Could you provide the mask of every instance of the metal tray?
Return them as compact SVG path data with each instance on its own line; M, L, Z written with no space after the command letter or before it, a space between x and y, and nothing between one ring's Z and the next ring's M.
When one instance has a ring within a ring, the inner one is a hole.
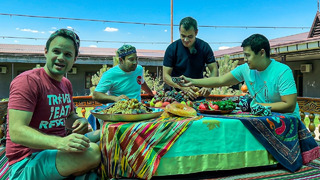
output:
M133 114L107 114L99 112L103 109L97 109L91 110L92 115L99 119L106 121L123 122L133 122L146 120L159 117L164 111L163 109L157 108L150 108L152 111L152 113Z

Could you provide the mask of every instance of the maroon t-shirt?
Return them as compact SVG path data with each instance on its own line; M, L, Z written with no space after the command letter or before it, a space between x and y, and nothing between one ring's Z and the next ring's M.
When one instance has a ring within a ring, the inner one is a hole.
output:
M11 82L8 109L12 109L33 112L32 120L30 122L29 126L46 134L61 136L66 136L65 122L70 113L74 109L72 97L72 85L68 79L64 78L60 82L55 80L48 76L44 69L40 68L24 72L18 76ZM32 153L42 150L32 149L12 142L10 138L9 125L10 127L9 121L10 117L8 112L6 151L6 156L8 157L10 166L11 165L23 159Z

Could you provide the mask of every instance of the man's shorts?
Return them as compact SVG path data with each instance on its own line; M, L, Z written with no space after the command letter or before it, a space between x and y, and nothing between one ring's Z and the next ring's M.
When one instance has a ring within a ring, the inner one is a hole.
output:
M21 179L42 179L46 180L53 179L62 179L67 178L60 175L56 167L56 162L57 150L42 150L44 151L34 153L30 155L24 159L10 166L11 171L10 176L10 180Z

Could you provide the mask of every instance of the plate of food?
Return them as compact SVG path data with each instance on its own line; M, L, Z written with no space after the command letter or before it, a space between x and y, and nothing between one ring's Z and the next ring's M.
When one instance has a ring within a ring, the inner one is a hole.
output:
M234 110L205 110L199 109L199 112L205 114L229 114Z
M132 122L146 120L159 117L164 111L163 109L157 108L150 108L143 105L142 103L135 99L131 99L129 100L125 100L116 102L116 103L105 106L101 108L101 107L91 110L92 115L99 119L106 121L125 122Z

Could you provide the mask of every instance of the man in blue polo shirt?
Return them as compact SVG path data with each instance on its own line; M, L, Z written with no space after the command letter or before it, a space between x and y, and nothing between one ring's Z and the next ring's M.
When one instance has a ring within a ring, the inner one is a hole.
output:
M214 77L218 75L218 70L217 65L215 61L214 55L212 50L208 43L196 37L198 32L197 22L194 18L190 17L184 17L180 22L179 29L180 35L180 39L170 44L166 50L163 63L163 78L166 84L174 88L178 88L187 93L187 94L192 100L198 97L191 87L183 87L176 83L172 82L172 77L178 77L182 75L186 76L186 77L198 79L203 78L203 72L206 70L206 64L210 71L210 77ZM210 95L211 88L201 88L199 91L200 96L206 96Z

